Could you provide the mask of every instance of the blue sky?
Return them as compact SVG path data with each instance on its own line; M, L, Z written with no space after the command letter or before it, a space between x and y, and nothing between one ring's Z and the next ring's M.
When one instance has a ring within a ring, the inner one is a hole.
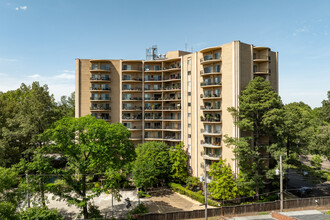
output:
M279 53L280 95L284 103L302 101L313 107L318 107L327 96L327 92L330 88L330 1L326 0L309 1L265 0L236 1L232 0L205 0L201 1L171 0L164 1L122 0L118 1L110 0L0 0L0 92L18 88L21 83L29 84L34 81L38 81L43 84L47 84L57 100L63 95L68 95L74 91L74 58L145 59L145 48L157 43L160 53L179 49L184 50L187 42L188 48L197 51L206 47L219 45L237 40L258 46L268 46Z

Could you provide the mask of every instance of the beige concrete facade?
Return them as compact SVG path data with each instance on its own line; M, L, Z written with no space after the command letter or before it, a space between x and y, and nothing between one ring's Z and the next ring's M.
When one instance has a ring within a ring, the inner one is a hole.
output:
M236 174L238 171L233 152L233 146L228 146L223 143L223 135L239 137L240 133L238 128L234 126L233 119L227 109L229 107L238 107L238 96L252 78L260 76L270 81L273 88L278 92L278 53L272 51L267 47L256 47L252 45L235 41L224 45L204 49L198 52L171 51L166 53L166 57L158 60L98 60L76 59L76 118L90 114L113 123L122 122L131 132L131 138L135 144L142 143L146 141L163 141L170 145L175 145L183 141L189 155L189 168L193 176L202 176L204 172L204 165L208 171L210 165L221 158L226 160Z

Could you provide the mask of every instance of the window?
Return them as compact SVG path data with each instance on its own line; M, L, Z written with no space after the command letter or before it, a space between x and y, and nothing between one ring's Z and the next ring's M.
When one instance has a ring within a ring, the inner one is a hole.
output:
M214 54L214 59L220 59L220 52L218 52Z
M123 94L123 100L130 100L131 98L131 94Z
M104 90L110 90L110 88L109 84L101 84L101 89Z
M192 117L191 116L191 113L188 113L188 118Z
M188 87L191 87L191 81L188 81Z
M215 109L220 109L220 101L217 101L213 104L215 105Z
M221 77L217 77L215 78L214 79L214 83L216 84L220 84L221 82Z
M129 84L124 84L123 86L123 90L130 90L131 89L131 85Z
M206 133L212 133L212 126L210 125L205 125L205 127L204 128Z
M211 73L211 67L205 67L204 69L204 73Z
M161 66L157 65L159 66L154 66L154 70L161 70Z
M181 99L181 93L178 93L177 96L178 99Z
M192 106L191 105L191 102L188 102L188 107Z
M191 128L191 124L189 122L188 124L188 128Z
M188 134L188 138L191 138L191 134Z
M212 55L210 54L205 56L204 55L204 60L207 61L208 60L212 60Z
M110 79L109 75L103 74L101 76L102 81L103 80L110 80Z
M150 138L151 136L151 132L145 132L145 138Z
M110 100L110 95L108 94L101 94L101 100Z
M191 65L191 59L189 59L191 58L187 59L187 65Z
M253 68L253 72L257 72L257 65L254 65Z
M98 85L96 84L92 84L92 90L97 90L98 89Z
M216 125L215 128L215 133L221 133L221 126L220 125Z
M151 94L145 94L144 96L145 100L151 100Z
M160 90L161 89L161 85L154 85L154 90Z
M214 68L214 72L220 72L220 63L219 65L215 65Z
M191 71L188 71L188 75L191 75Z
M145 90L151 90L151 85L147 84L145 84L144 87Z
M255 53L253 53L253 59L257 59L257 54Z
M92 70L97 70L99 66L98 64L92 64Z
M146 71L151 70L151 66L149 65L145 65L144 70Z
M191 92L188 92L188 96L191 96Z
M131 65L123 65L123 69L121 70L131 70Z
M123 80L131 80L131 75L123 75Z
M98 94L90 94L92 95L91 99L94 100L98 100Z
M123 124L126 128L130 129L131 127L131 122L124 122Z
M110 64L101 64L101 70L110 70Z

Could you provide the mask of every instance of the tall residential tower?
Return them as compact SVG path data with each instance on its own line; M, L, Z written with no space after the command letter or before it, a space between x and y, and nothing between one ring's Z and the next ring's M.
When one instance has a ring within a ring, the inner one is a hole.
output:
M238 107L238 95L254 77L260 76L270 81L274 90L278 93L278 53L272 51L267 47L259 47L235 41L224 45L204 49L198 52L171 51L166 53L165 57L148 60L122 60L76 59L75 63L76 77L76 107L75 111L76 117L91 115L112 123L120 122L131 131L131 140L136 144L148 141L163 141L170 145L175 145L183 141L189 155L189 168L194 176L202 176L205 165L207 170L210 164L224 158L237 173L237 166L234 160L233 147L223 143L223 136L240 137L239 129L234 125L232 115L227 111L227 107Z

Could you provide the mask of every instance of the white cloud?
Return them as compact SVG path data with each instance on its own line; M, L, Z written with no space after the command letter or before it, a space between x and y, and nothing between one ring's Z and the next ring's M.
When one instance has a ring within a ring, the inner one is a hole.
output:
M21 10L26 11L27 10L27 6L18 6L20 7L16 7L15 10L17 11Z
M74 74L62 73L62 74L55 76L55 78L66 79L71 80L69 79L74 79L75 77L75 75Z
M75 73L75 71L73 70L65 70L62 72L67 73Z
M38 78L42 77L38 74L35 74L31 75L27 76L27 77L32 78Z

